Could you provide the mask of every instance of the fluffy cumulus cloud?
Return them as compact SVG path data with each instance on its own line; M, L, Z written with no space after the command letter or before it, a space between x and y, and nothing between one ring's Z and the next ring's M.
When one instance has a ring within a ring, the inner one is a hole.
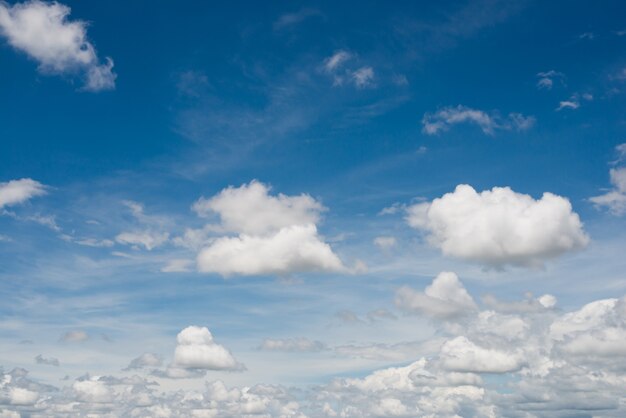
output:
M395 302L397 307L407 312L422 314L436 318L445 319L461 316L473 311L477 308L476 304L472 298L459 280L456 274L452 272L441 272L433 281L431 285L427 286L424 292L416 291L408 287L401 287L396 293L396 297Z
M528 195L517 193L507 187L497 187L479 193L468 185L458 185L454 191L432 201L418 204L408 207L406 219L410 226L427 233L427 240L431 245L440 249L444 255L463 259L498 268L508 265L527 266L540 266L545 261L567 252L585 247L589 241L579 217L572 209L570 202L566 198L550 193L544 193L540 199L535 199Z
M530 129L535 123L535 118L518 113L511 113L505 117L500 116L497 112L488 112L461 105L454 107L445 107L440 109L434 113L427 113L422 117L423 132L428 135L436 135L449 130L452 126L467 123L477 125L486 135L493 135L499 130L509 130L524 131Z
M46 193L46 187L37 181L27 178L22 178L24 179L13 180L6 182L0 183L0 209L6 207L23 203L34 197L42 195Z
M113 64L112 59L107 57L103 64L98 57L94 46L87 38L87 22L67 19L71 11L68 6L55 2L45 2L37 0L33 0L11 5L4 2L0 3L0 33L12 47L23 52L39 63L39 70L45 73L66 74L81 74L84 79L84 89L90 91L110 90L114 88L116 75L112 72Z
M27 371L18 368L8 372L0 371L0 416L33 416L226 417L236 416L348 418L381 417L534 417L561 418L567 416L617 417L626 415L626 374L626 297L596 300L571 311L554 310L555 297L541 297L532 302L493 302L485 309L475 303L459 281L447 272L447 280L441 280L429 297L442 298L441 292L458 296L450 297L468 305L472 300L471 310L464 315L448 316L436 333L437 344L406 344L402 347L366 346L341 346L334 349L337 354L406 363L398 366L381 368L357 377L341 377L307 388L288 389L281 386L260 384L253 386L229 387L220 381L208 381L202 390L179 389L171 391L161 389L151 368L161 363L158 356L146 353L132 361L124 376L101 376L83 375L59 388L43 384L29 377ZM188 327L178 335L178 344L172 365L183 368L173 377L201 377L208 370L233 368L236 363L230 353L215 343L207 328ZM274 340L271 346L289 350L310 345L308 340ZM403 350L402 356L390 355L390 350Z
M166 369L164 376L174 378L201 377L209 370L241 370L245 367L236 361L228 349L221 345L215 342L211 333L206 327L190 326L181 331L177 336L177 345L174 354L173 362ZM140 361L145 363L146 358Z
M200 199L192 208L201 216L217 215L221 222L215 229L234 234L218 237L200 251L197 258L198 269L203 272L217 273L226 276L235 274L242 275L274 274L285 275L298 272L323 271L343 272L347 270L329 245L322 240L318 233L316 224L324 207L309 195L287 196L282 194L272 196L268 187L260 182L254 181L237 188L229 187L210 199Z

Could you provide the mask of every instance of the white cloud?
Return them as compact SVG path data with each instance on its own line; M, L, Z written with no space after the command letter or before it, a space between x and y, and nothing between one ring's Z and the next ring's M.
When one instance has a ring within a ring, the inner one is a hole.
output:
M163 244L168 241L169 234L164 232L163 233L146 230L147 231L122 232L115 237L116 241L121 244L131 245L136 247L141 245L142 246L149 251Z
M282 228L275 234L268 237L242 234L237 237L223 237L216 240L209 246L199 252L197 262L199 271L216 273L226 276L234 274L245 275L272 274L286 275L295 272L308 272L319 271L340 272L347 271L340 260L333 252L331 247L319 239L315 225L310 224L305 226L296 225Z
M445 107L440 109L434 113L427 113L422 117L423 132L428 135L436 135L442 132L449 130L451 126L464 123L471 123L477 125L486 135L494 135L497 130L513 130L522 131L530 129L535 123L535 118L532 116L525 116L519 113L510 113L506 118L502 118L498 113L493 112L489 113L485 111L459 105L456 107Z
M396 293L395 303L397 307L407 312L423 314L429 316L441 319L449 319L467 314L476 310L477 306L472 298L459 280L456 274L452 272L441 272L433 281L431 285L427 286L423 293L414 290L408 287L401 287Z
M239 364L228 350L223 346L215 342L211 333L206 327L190 326L181 331L177 336L177 346L175 350L173 362L169 365L166 371L166 375L173 378L182 377L189 377L198 372L200 376L207 370L241 370L244 366Z
M598 207L606 207L612 215L620 216L626 213L626 167L613 169L610 170L610 179L613 189L604 194L593 197L589 199L592 202Z
M344 50L339 50L331 56L324 60L324 66L325 70L329 72L333 72L337 70L347 61L352 58L352 54Z
M579 108L580 106L580 102L575 99L571 99L571 100L560 101L558 106L555 110L560 111L564 109L568 109L575 110Z
M236 188L231 186L223 190L215 196L209 199L201 198L192 206L193 210L201 216L207 216L211 213L219 214L223 226L227 231L248 234L259 235L274 233L284 227L295 225L304 225L317 223L324 208L320 203L307 194L302 194L295 196L288 196L281 194L274 196L269 195L270 188L262 183L255 180Z
M553 88L555 80L559 81L562 85L565 77L563 73L553 70L543 72L539 72L537 75L538 79L537 86L540 89L545 89L550 90Z
M508 352L481 347L470 341L465 337L461 336L448 341L442 346L439 357L443 367L449 371L480 373L504 373L519 370L524 364L523 358L520 353Z
M470 185L458 185L454 191L432 201L411 206L407 210L406 220L411 227L428 232L427 240L431 245L440 249L444 255L464 259L493 267L502 267L506 265L529 266L540 266L545 261L567 252L585 247L589 241L578 215L572 211L571 203L565 198L546 192L538 201L528 195L517 193L507 187L498 187L478 193Z
M351 77L354 83L357 88L364 88L369 87L373 85L374 77L374 72L373 67L365 66L358 69L351 73Z
M79 20L69 21L67 18L71 11L69 7L56 2L48 3L36 0L22 2L11 6L6 3L0 3L0 32L12 47L25 53L39 63L40 71L48 73L68 74L82 73L84 77L85 89L91 91L100 91L114 88L116 75L112 72L113 62L109 57L102 65L98 58L94 47L87 39L87 23Z
M8 182L0 183L0 209L6 206L21 204L34 197L46 194L46 187L37 181L27 178L16 180L12 180Z
M223 236L213 240L199 252L197 259L198 269L203 272L217 273L226 276L237 274L242 275L275 274L286 275L297 272L326 271L342 272L347 270L329 245L323 241L318 234L316 224L320 218L320 214L325 208L309 195L288 196L281 194L274 196L269 195L269 188L260 182L253 181L238 188L229 187L210 199L202 198L193 205L193 209L201 216L208 216L211 212L220 216L221 224L214 229L237 233L237 236Z
M325 350L326 348L325 344L319 341L314 341L307 338L293 338L291 339L264 339L259 348L260 350L269 351L298 352L313 352Z

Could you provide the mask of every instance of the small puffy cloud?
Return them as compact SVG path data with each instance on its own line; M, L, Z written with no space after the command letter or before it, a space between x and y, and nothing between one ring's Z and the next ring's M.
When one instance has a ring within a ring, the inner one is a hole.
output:
M579 108L580 106L580 102L574 99L570 99L572 100L568 100L560 101L558 106L555 111L560 111L566 109L575 110Z
M374 244L378 247L383 250L388 250L392 248L397 245L397 241L395 237L389 236L379 236L374 239Z
M451 272L441 272L423 292L416 291L406 286L397 290L396 294L395 303L398 308L410 313L422 314L440 319L449 319L461 316L469 313L475 311L477 307L474 301L462 284L455 273Z
M39 394L36 392L25 388L17 387L12 387L9 391L9 403L12 405L26 406L35 404L39 398Z
M458 185L454 191L432 201L418 204L408 207L406 219L410 226L426 232L428 241L431 245L440 249L444 255L480 263L492 267L500 268L506 265L527 266L541 266L543 262L567 252L585 247L589 241L579 217L572 209L571 204L566 198L547 192L537 201L528 195L517 193L507 187L498 187L478 193L470 185Z
M626 167L623 168L610 169L610 180L613 187L611 190L604 194L589 198L589 200L598 207L606 207L612 215L620 216L626 213Z
M130 245L135 247L142 246L149 251L167 242L169 238L169 234L164 232L158 232L148 230L144 231L122 232L115 237L116 241L121 244Z
M0 3L0 32L12 47L23 52L39 63L39 70L45 73L64 74L81 74L84 79L84 89L88 91L97 91L114 89L116 74L112 72L113 62L110 58L106 58L106 63L101 63L92 44L87 39L87 23L79 20L67 20L71 10L68 6L55 2L49 3L37 0L33 0L11 5L4 3Z
M333 78L333 85L336 86L351 84L358 89L374 87L375 73L374 69L368 65L359 65L358 60L354 60L356 56L345 50L340 50L324 60L323 65L323 72L327 74ZM349 66L348 61L358 61Z
M145 353L140 356L132 360L129 364L124 370L126 371L140 369L150 367L159 367L162 365L163 361L162 357L157 354L151 353Z
M70 331L66 333L61 336L60 341L65 342L82 342L88 340L89 338L88 334L86 332L79 330L73 330L75 331Z
M38 364L56 366L58 367L60 364L59 360L53 357L46 358L44 357L40 354L35 357L35 363Z
M503 118L497 112L488 112L461 105L454 107L445 107L440 109L434 113L427 113L422 117L423 132L428 135L436 135L442 132L448 131L453 125L468 123L477 125L486 135L495 135L496 131L501 130L513 130L522 131L530 129L535 123L535 118L532 116L526 116L520 113L510 113L507 117Z
M223 346L215 342L211 333L206 327L190 326L181 331L177 336L177 344L174 355L174 359L165 372L165 376L175 378L200 377L208 370L241 370L244 366L237 362L230 352Z
M537 73L538 80L537 83L537 88L542 89L551 90L553 87L556 80L562 84L564 80L565 76L563 73L553 70L549 70L551 71L541 72Z
M224 236L214 239L200 251L197 257L197 266L200 271L220 274L226 276L235 274L242 275L276 274L287 275L297 272L330 271L339 272L348 271L329 245L318 234L316 224L324 207L309 195L288 196L281 194L274 196L269 194L270 188L256 180L237 188L231 187L225 189L212 198L206 199L202 198L193 205L193 209L201 216L207 216L213 213L219 216L221 224L213 229L236 233L238 236Z
M291 339L264 339L259 348L260 350L267 351L299 352L312 352L321 351L326 349L326 345L319 341L314 341L307 338L293 338Z
M29 178L25 178L17 180L13 180L6 182L0 184L0 209L6 206L21 204L34 197L46 194L46 187L40 183Z

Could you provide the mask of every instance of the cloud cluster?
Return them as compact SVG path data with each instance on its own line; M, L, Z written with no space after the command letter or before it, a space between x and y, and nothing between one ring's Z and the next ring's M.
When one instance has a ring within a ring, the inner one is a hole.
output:
M441 315L441 309L420 308L416 312L431 318L441 325L432 344L405 343L400 348L381 344L341 346L333 348L337 354L377 360L400 361L413 357L406 365L378 369L364 376L336 378L318 386L294 389L260 384L252 387L230 388L220 381L207 382L203 390L160 391L149 368L161 365L160 356L148 353L134 359L127 369L146 375L102 376L83 375L62 388L47 386L29 378L27 370L17 368L7 373L0 371L0 416L74 416L191 417L244 416L309 417L452 417L465 416L492 418L501 416L557 418L567 416L615 417L626 415L626 395L623 390L626 380L626 297L595 300L573 311L565 312L555 308L556 299L548 294L531 301L490 303L486 309L480 308L453 273L442 273L423 291L413 291L431 298L424 306L434 303L467 305L464 315ZM160 377L202 377L206 371L236 368L236 362L227 350L216 344L207 328L189 327L179 332L173 366L184 368L181 373L168 376L164 372ZM304 346L308 349L310 340L274 340L272 347L297 351Z
M34 197L44 195L46 192L46 187L37 181L27 178L17 180L13 180L6 182L0 183L0 209L6 207L23 203Z
M98 91L114 89L115 85L116 74L112 71L113 65L113 60L107 57L104 63L99 60L94 47L87 39L87 23L79 20L69 21L67 18L71 11L69 7L56 2L49 3L37 0L23 2L10 5L4 2L0 3L0 33L12 47L23 52L39 63L39 70L45 73L64 74L81 74L84 80L84 89L90 91Z
M626 298L594 301L573 312L561 313L554 309L555 297L545 295L535 300L534 309L518 310L514 301L511 309L499 310L509 305L503 301L497 310L474 310L468 315L442 318L437 310L422 310L422 314L438 320L445 319L445 326L438 332L446 334L446 340L426 358L422 358L406 366L381 369L361 378L342 378L320 388L315 397L317 409L325 412L321 416L367 417L388 416L486 417L507 416L538 416L545 417L586 416L605 417L620 416L626 413L626 397L621 389L626 380L623 372L626 363ZM494 386L487 383L486 376L498 376L498 384Z
M507 187L497 187L479 193L468 185L458 185L454 191L432 201L413 205L407 208L406 220L410 226L426 232L428 241L431 245L440 249L444 255L455 257L479 263L491 267L500 268L507 265L528 266L541 266L545 261L567 252L585 247L589 241L579 217L572 209L570 202L566 198L546 192L537 200L528 195L517 193Z
M496 112L488 112L461 105L454 107L445 107L440 109L434 113L427 113L422 117L423 132L428 135L436 135L449 130L454 125L468 123L476 125L487 135L493 135L499 130L509 130L524 131L530 129L535 123L535 118L532 116L526 116L520 113L511 113L506 117L502 117Z
M281 194L275 196L269 195L270 189L256 180L237 188L229 187L211 198L207 199L202 198L193 205L193 209L201 216L218 215L221 222L217 229L238 234L234 236L224 236L217 238L199 252L197 259L198 268L201 272L216 273L226 276L235 274L242 275L253 275L272 274L287 275L298 272L322 271L341 272L346 270L341 261L327 243L323 242L317 231L317 224L324 207L309 195L288 196Z

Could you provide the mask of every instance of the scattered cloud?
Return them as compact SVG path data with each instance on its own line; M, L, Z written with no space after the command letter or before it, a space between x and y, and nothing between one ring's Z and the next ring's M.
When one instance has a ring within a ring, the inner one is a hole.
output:
M34 197L46 194L46 186L45 186L38 182L29 178L25 178L17 180L13 180L6 182L0 184L0 209L6 207L20 204L25 202Z
M547 192L537 201L528 195L517 193L507 187L498 187L478 193L470 185L458 185L454 191L432 201L413 205L407 208L406 222L412 227L426 232L428 243L441 250L444 255L459 258L497 268L507 265L526 266L542 266L545 261L567 252L583 248L588 244L589 240L578 215L573 211L570 203L566 198Z
M80 20L67 20L71 10L68 6L55 2L49 3L37 0L32 0L11 5L4 3L0 3L0 32L11 46L27 55L39 63L39 70L44 73L59 74L81 74L84 82L84 90L93 91L111 90L115 87L116 74L112 71L113 65L113 59L106 57L104 64L99 60L94 47L87 39L87 23Z
M503 118L496 112L487 112L460 105L456 107L445 107L440 109L434 113L426 113L422 119L423 128L423 132L428 135L435 135L447 131L454 125L466 123L476 124L486 135L495 135L496 131L501 130L511 130L524 131L529 129L534 126L536 119L532 116L525 116L519 113L510 113L507 117Z

